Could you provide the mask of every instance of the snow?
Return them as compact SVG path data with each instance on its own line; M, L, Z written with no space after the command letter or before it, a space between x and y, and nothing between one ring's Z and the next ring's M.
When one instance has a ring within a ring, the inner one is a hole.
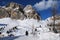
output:
M51 23L52 22L52 20L50 21L49 18L45 20L40 20L40 21L38 21L34 19L15 20L15 19L11 19L11 18L2 18L2 19L0 19L0 24L7 24L7 26L4 28L4 31L2 35L4 35L4 38L6 36L7 37L9 35L5 32L13 28L13 27L17 26L18 30L16 30L12 32L10 34L14 34L14 38L15 36L20 36L20 37L17 38L13 40L59 40L60 39L59 34L55 34L56 33L50 32L50 30L48 29L47 23ZM31 34L33 28L34 29L37 28L37 31L36 32L34 31L35 32L35 35ZM26 29L29 32L29 35L28 36L25 35ZM48 22L47 20L49 20ZM7 38L6 40L8 40ZM41 24L41 27L40 27ZM21 36L23 36L21 37Z
M19 25L15 22L16 21L9 18L3 18L1 19L0 20L0 24L7 24L7 27L5 28L5 32L10 29L17 25Z
M14 40L59 40L60 38L59 39L58 34L55 34L50 32L48 33L42 33L38 36L26 36L17 38Z
M25 10L26 13L33 12L30 10Z

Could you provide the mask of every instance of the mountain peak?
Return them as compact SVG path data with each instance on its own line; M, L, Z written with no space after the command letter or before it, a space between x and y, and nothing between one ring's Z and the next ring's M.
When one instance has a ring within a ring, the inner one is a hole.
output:
M28 18L31 19L31 18L35 19L40 20L40 17L37 12L33 9L32 5L27 5L27 6L23 8L24 7L20 4L13 2L10 3L3 7L1 8L5 9L5 12L8 13L8 17L10 17L14 19L24 19ZM3 10L3 12L4 12L4 11ZM1 13L0 12L0 14L1 14Z
M5 6L7 7L16 8L20 8L24 7L20 4L14 2L10 2L10 3Z

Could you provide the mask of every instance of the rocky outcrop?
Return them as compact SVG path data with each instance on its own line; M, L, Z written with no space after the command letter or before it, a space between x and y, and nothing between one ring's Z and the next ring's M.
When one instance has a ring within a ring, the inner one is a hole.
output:
M11 18L14 19L19 19L23 20L25 17L23 13L19 11L11 11Z
M47 23L49 24L48 25L51 29L53 31L54 26L56 30L60 33L60 15L55 15L55 17L56 18L52 17L49 18L51 23ZM48 19L48 21L49 21L49 20ZM54 21L55 20L55 23ZM51 21L52 21L53 22L51 22Z
M24 12L27 17L27 18L31 18L40 20L40 16L39 16L37 12L36 14L36 12L31 5L27 5L24 9Z
M16 3L12 2L8 4L7 5L3 7L2 6L0 10L2 10L2 15L3 15L5 16L3 17L0 16L1 18L8 17L12 18L13 19L21 19L21 20L29 18L29 19L33 18L34 19L40 20L41 19L37 12L35 11L31 5L27 5L27 6L23 8L24 7L20 4L18 4ZM4 15L5 13L7 15ZM3 9L4 9L4 10L3 11Z
M0 18L9 17L9 16L5 9L4 8L0 8Z

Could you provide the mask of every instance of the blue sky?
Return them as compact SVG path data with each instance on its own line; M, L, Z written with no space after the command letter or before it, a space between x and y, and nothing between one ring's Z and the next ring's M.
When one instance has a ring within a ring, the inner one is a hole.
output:
M33 5L38 2L43 1L41 0L0 0L0 4L3 5L7 3L12 2L12 1L15 2L19 3L23 5L28 5L29 4Z
M45 19L51 16L52 16L52 11L51 13L52 9L52 7L51 9L53 2L54 4L53 0L0 0L0 5L2 6L7 4L13 1L14 2L21 4L25 6L29 4L33 6L42 18L43 19ZM58 5L57 12L60 13L60 4L59 6L60 1L57 5Z

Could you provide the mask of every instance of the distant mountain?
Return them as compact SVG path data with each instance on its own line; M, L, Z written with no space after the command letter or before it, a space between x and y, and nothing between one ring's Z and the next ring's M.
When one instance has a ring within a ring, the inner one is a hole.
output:
M31 5L27 5L26 7L23 7L21 4L17 4L17 3L12 2L8 4L6 6L2 6L0 7L0 14L2 14L2 15L0 15L0 18L9 17L13 19L20 19L22 20L28 18L31 19L32 17L34 19L40 20L41 18L36 11L33 8ZM3 14L6 14L4 16L2 16ZM1 13L2 11L3 13ZM5 11L4 10L5 10ZM1 16L2 16L2 17Z

